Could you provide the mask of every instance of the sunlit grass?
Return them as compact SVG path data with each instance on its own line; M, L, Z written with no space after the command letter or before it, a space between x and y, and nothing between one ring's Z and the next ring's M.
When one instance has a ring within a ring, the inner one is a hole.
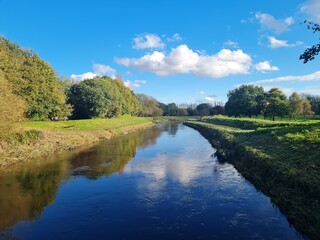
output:
M94 119L78 120L60 121L54 122L56 121L47 121L27 122L23 125L28 128L42 129L57 130L81 130L85 131L96 130L117 130L115 129L134 125L141 124L150 122L150 118L139 117L123 116L123 117L107 119Z

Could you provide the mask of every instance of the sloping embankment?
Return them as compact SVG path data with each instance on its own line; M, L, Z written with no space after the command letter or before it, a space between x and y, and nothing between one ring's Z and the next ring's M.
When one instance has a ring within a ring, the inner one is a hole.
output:
M27 123L22 132L13 137L9 142L0 142L0 168L8 167L15 164L29 161L38 158L47 156L59 152L66 151L85 146L89 146L98 142L112 138L112 137L129 133L155 125L151 120L153 119L132 117L124 117L126 118L112 119L103 119L79 120L64 122L37 122Z
M286 134L299 131L304 127L297 126L275 127L260 129L242 129L223 125L223 123L216 124L193 121L189 121L184 124L199 131L217 150L217 155L220 160L227 161L233 164L242 175L253 183L257 188L267 195L271 197L271 199L287 217L288 221L292 224L303 234L311 239L320 239L320 153L319 144L314 144L302 142L292 142L285 138Z

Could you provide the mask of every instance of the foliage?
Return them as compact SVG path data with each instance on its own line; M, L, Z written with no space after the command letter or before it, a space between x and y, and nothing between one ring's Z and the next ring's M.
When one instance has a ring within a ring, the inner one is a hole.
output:
M212 107L210 104L206 103L203 103L199 104L196 108L196 109L199 113L200 116L206 116L210 114L210 109L211 111Z
M56 74L49 64L45 62L33 51L20 48L17 44L12 43L4 37L0 37L0 69L3 73L4 77L12 86L14 93L24 99L27 105L26 116L31 119L35 120L46 119L56 116L69 116L72 108L66 104L66 96L62 85L58 80Z
M198 110L196 109L191 108L187 108L188 115L191 116L198 116L199 114Z
M316 115L320 115L320 97L319 95L303 94L302 93L302 97L305 98L310 102L311 106L311 111L313 111Z
M0 97L0 139L6 137L11 133L17 128L17 124L25 119L26 104L21 98L14 94L10 85L4 78L0 70L0 90L1 88Z
M123 82L120 80L116 80L106 77L96 77L98 78L85 80L70 87L68 102L74 106L73 118L78 119L82 119L102 117L107 117L120 116L126 114L136 115L140 109L140 104L138 100L130 89L124 86Z
M315 59L315 56L319 54L320 50L320 43L316 44L314 44L314 45L306 49L303 54L302 53L299 58L301 61L302 59L304 63L308 63L307 62ZM312 33L320 32L320 24L317 24L306 20L303 22L307 24L307 28L312 30L314 32Z
M174 103L169 103L169 104L165 106L165 108L164 115L167 116L178 116L178 110L179 112L177 105Z
M289 102L283 92L278 88L273 88L268 91L266 99L266 105L265 116L272 116L272 120L274 121L275 120L275 116L279 116L282 117L287 114L288 114L290 109Z
M259 115L263 109L265 104L265 94L263 88L261 87L250 85L243 85L233 90L229 91L228 96L228 100L225 106L225 111L228 116L232 116L239 117L240 115L244 115L250 117Z
M159 107L159 104L155 98L148 96L144 94L137 94L136 96L140 103L142 108L139 114L141 116L147 116L151 117L152 116L160 116L163 114L163 110Z

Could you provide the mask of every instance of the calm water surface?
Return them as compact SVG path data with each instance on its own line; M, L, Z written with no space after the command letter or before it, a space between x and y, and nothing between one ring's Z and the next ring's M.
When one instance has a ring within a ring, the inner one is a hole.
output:
M168 124L111 140L86 150L55 156L53 158L18 167L5 172L0 172L0 239L7 239L211 239L303 239L289 224L286 219L275 206L270 203L270 199L258 191L235 170L232 165L219 163L213 155L214 151L207 141L196 131L180 124Z

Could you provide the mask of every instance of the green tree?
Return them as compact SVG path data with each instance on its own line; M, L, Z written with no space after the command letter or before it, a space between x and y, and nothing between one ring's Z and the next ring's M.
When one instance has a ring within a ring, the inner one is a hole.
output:
M138 100L130 89L125 86L121 80L116 80L106 77L97 77L97 78L85 80L70 87L69 95L69 103L74 106L73 118L78 119L94 118L116 116L120 116L126 114L130 114L134 115L138 113L141 106Z
M305 119L306 115L313 115L314 113L311 109L311 105L309 101L307 99L303 99L301 100L302 102L302 113L304 116Z
M297 92L293 92L295 93L292 93L290 97L289 96L290 109L291 114L294 116L301 114L302 114L303 102L301 97Z
M199 112L197 110L190 107L188 108L187 109L188 115L191 116L198 116L199 114Z
M266 105L267 105L265 112L266 116L271 116L273 121L275 120L275 116L280 116L281 118L289 113L290 109L290 105L288 100L284 93L278 88L273 88L269 90L267 94L267 101Z
M212 110L212 105L211 105L207 103L203 103L199 104L196 108L196 109L199 113L200 116L208 116L210 113L211 108Z
M178 108L176 104L174 103L169 103L171 104L166 105L164 113L164 115L169 116L177 116L178 114Z
M320 115L320 97L319 95L303 94L302 93L302 97L308 99L308 101L309 101L311 105L311 109L316 115Z
M188 111L187 110L183 108L179 108L178 111L178 115L181 116L188 116Z
M55 72L48 63L44 62L34 51L26 50L21 48L16 44L12 43L4 37L0 37L0 69L3 73L4 78L10 83L15 94L24 99L27 105L26 116L31 119L36 120L48 119L54 116L68 116L71 112L71 107L66 104L66 96L63 85L59 81Z
M229 91L228 96L228 100L225 106L225 111L227 115L232 116L239 117L237 116L244 115L250 117L259 115L264 109L265 95L263 88L261 87L250 85L243 85L233 90Z
M137 94L136 96L140 103L142 107L140 114L142 116L160 116L163 114L163 110L159 107L159 104L155 98L148 96L144 94Z
M314 45L306 49L303 54L302 53L299 58L301 61L302 59L304 63L308 63L307 62L315 59L315 56L319 54L320 50L320 43L316 44L314 44ZM312 30L314 32L312 33L320 32L320 24L317 24L306 20L303 22L307 24L307 28Z

